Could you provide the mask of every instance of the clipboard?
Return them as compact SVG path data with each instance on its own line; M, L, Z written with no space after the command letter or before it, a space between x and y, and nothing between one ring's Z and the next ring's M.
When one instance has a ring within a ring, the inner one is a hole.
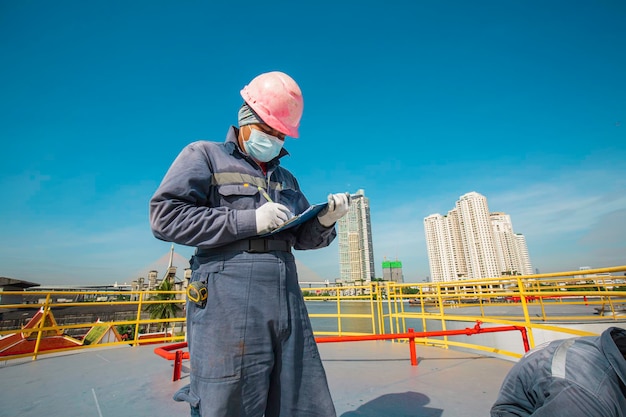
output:
M316 216L325 208L326 208L329 203L326 202L318 204L312 205L300 214L293 217L281 225L277 228L265 234L261 235L261 237L273 235L274 234L302 224Z

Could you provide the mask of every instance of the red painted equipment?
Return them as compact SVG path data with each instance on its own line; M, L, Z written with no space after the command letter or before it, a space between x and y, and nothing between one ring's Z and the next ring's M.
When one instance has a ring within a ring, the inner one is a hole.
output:
M530 348L526 328L521 326L500 326L484 328L481 327L482 322L477 321L474 327L457 330L449 330L417 332L410 328L408 332L404 333L385 334L379 335L347 336L342 336L320 337L315 339L317 343L348 342L362 341L385 340L408 339L409 343L411 366L418 366L415 342L414 338L424 338L440 336L465 335L471 335L485 333L491 333L507 331L520 331L521 333L525 352L528 352ZM183 359L189 359L189 352L181 350L187 347L187 342L178 343L159 347L154 350L156 354L168 360L175 360L174 367L173 381L179 380L181 372Z
M519 326L501 326L485 328L480 327L481 322L477 321L475 327L457 330L428 331L426 332L414 332L412 328L406 333L385 334L379 335L349 336L337 336L316 338L317 343L343 342L360 341L384 340L405 339L409 339L409 345L411 357L411 366L417 366L414 338L423 338L439 336L464 335L470 335L484 333L488 333L517 330L521 332L525 353L530 349L526 328Z
M182 363L183 359L189 359L189 352L181 350L188 346L187 342L182 342L173 344L159 347L154 349L154 353L168 360L174 360L173 382L180 379L182 367Z

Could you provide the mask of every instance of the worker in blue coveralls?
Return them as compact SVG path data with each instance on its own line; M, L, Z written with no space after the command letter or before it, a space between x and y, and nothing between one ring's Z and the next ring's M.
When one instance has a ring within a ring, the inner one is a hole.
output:
M626 329L611 327L598 336L580 337L554 341L538 347L530 351L510 370L503 383L498 397L491 410L491 417L626 417Z
M271 234L273 230L310 206L293 175L280 165L280 158L288 154L283 147L286 136L297 137L303 109L303 98L299 87L291 77L281 72L270 72L259 75L240 91L244 102L238 113L238 127L231 126L223 143L200 141L187 145L172 164L150 202L150 222L154 235L160 239L197 248L191 260L192 277L189 285L202 295L187 301L187 337L191 364L190 384L177 392L173 399L190 402L192 416L213 417L332 417L336 414L300 287L292 249L315 249L328 246L336 236L335 224L349 209L349 196L343 193L329 195L327 207L316 216L297 226Z

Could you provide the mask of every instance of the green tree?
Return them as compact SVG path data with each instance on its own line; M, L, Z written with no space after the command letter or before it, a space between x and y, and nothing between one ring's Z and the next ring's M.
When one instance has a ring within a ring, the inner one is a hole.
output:
M168 301L176 299L175 294L167 292L172 291L173 285L171 281L166 278L159 286L157 289L160 292L150 297L150 301L166 301L162 303L151 303L146 306L145 311L149 313L152 320L163 320L175 317L182 309L180 304ZM166 331L168 323L164 322L159 324L159 331Z
M415 294L420 294L421 292L419 288L413 287L401 287L401 294L406 294L410 295Z
M131 340L134 338L134 334L135 326L130 324L123 324L125 325L120 325L116 326L118 332L121 336L126 335L124 340ZM126 318L126 320L131 320L131 318Z

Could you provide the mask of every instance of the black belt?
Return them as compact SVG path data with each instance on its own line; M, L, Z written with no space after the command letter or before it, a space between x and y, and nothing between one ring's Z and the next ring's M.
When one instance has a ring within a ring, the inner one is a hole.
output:
M244 239L246 240L241 240L225 245L218 247L204 249L200 248L197 249L196 254L200 256L205 255L209 255L224 252L239 251L243 251L251 253L266 253L272 251L278 251L291 252L291 246L288 242L283 240L261 239Z

